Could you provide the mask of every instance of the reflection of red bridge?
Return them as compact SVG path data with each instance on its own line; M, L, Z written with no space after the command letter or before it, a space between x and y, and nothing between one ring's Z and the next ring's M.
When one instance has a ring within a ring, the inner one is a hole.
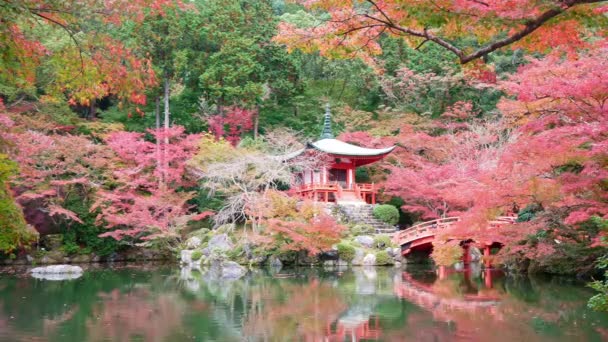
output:
M405 271L402 275L402 282L396 282L394 286L394 291L395 295L431 312L436 315L443 315L453 311L462 311L466 312L477 311L492 311L500 302L500 296L489 294L466 294L461 297L443 297L437 294L433 286L415 280L408 274ZM486 276L491 277L490 270Z
M402 252L404 256L417 249L430 249L437 233L442 230L445 230L453 226L456 222L460 221L460 217L449 217L425 222L418 224L396 233L393 237L393 242L401 246ZM488 228L497 229L506 224L513 224L517 218L512 216L502 216L494 220L488 222ZM484 245L484 255L489 256L491 243ZM465 245L465 250L469 245Z

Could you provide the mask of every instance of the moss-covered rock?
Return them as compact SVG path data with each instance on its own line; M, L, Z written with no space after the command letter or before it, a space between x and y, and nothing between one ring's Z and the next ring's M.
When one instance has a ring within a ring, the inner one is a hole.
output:
M354 259L356 251L355 247L350 244L346 242L342 242L337 245L337 246L339 258L348 262L352 261Z
M393 260L386 251L380 251L376 253L376 265L382 265L380 266L389 265L395 264Z

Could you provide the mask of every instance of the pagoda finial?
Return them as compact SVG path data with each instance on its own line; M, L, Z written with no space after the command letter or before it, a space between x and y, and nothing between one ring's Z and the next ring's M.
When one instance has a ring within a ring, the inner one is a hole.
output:
M327 103L324 117L324 121L323 130L321 135L321 139L333 139L334 137L331 126L331 118L330 107L329 103Z

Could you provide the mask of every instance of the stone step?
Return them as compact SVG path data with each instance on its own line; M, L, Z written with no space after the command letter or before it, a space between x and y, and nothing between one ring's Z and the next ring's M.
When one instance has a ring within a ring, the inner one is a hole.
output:
M373 216L373 211L374 205L339 205L338 208L341 213L351 222L359 224L365 224L371 226L377 234L389 234L394 233L396 229L383 222L379 220Z

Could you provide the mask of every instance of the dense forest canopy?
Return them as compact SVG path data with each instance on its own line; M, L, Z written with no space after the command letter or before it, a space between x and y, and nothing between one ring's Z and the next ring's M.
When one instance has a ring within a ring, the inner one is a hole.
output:
M590 274L597 259L606 254L604 237L608 212L608 30L608 2L593 0L459 0L411 1L151 0L19 1L0 1L0 213L0 252L9 256L31 243L36 232L61 232L72 250L89 249L105 254L136 243L174 247L188 231L232 221L252 228L251 241L285 249L321 250L332 245L342 227L323 214L320 222L314 208L296 208L285 193L290 172L270 156L294 151L320 134L323 104L331 103L336 132L341 140L368 147L399 146L386 160L358 170L357 179L376 182L383 188L382 201L399 205L403 224L453 215L463 218L449 234L484 241L502 240L504 247L497 256L504 263L531 264L547 272ZM490 219L509 213L518 215L520 224L499 233L484 228Z

